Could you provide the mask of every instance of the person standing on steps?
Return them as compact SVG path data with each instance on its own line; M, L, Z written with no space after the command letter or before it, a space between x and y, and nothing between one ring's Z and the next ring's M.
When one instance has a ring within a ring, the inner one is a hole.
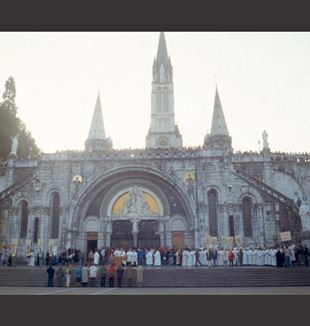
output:
M117 277L118 287L122 287L122 281L123 277L124 269L121 264L116 271Z
M71 269L69 264L68 264L65 271L66 281L66 287L70 287L71 277Z
M115 265L113 262L108 268L108 273L109 285L110 287L114 287L114 282L115 274L116 270Z
M48 278L48 287L53 287L54 272L55 272L54 268L52 266L51 264L47 270Z
M89 269L90 285L91 287L95 287L96 285L97 269L97 267L95 263L93 263L91 267Z
M62 268L63 267L59 267L59 268L56 273L57 282L57 286L59 287L63 287L64 281L64 272Z
M136 269L137 282L137 286L140 288L142 287L143 279L143 275L144 271L142 266L140 264Z
M87 287L89 280L89 269L87 264L86 262L82 268L82 285L83 287Z

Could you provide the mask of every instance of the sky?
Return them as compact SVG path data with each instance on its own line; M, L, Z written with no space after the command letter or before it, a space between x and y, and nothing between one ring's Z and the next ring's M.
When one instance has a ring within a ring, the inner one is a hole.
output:
M13 32L0 32L0 95L4 90L5 82L10 75L14 77L17 91L16 100L19 116L26 124L43 152L50 153L60 150L83 150L88 133L98 92L100 92L106 135L112 138L114 148L144 148L146 135L150 126L152 66L157 51L159 32ZM205 135L211 129L211 125L216 83L218 89L234 151L258 151L262 146L262 132L266 129L271 151L310 152L310 59L310 32L165 32L166 41L174 72L175 118L183 138L183 146L201 146Z

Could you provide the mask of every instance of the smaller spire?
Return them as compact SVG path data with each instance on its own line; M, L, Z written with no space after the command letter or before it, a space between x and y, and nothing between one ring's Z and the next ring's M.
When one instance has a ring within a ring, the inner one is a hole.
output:
M105 132L103 120L101 104L99 90L96 103L92 119L91 125L88 136L88 139L105 139Z
M105 133L103 118L101 104L99 91L98 90L98 95L93 115L91 125L88 136L87 140L85 142L85 150L89 152L96 151L102 151L112 149L113 144L111 139L110 138L106 138Z
M211 134L212 136L217 135L222 135L229 136L229 133L227 128L225 119L218 91L217 84L216 87L216 91L214 105L212 121L211 130Z

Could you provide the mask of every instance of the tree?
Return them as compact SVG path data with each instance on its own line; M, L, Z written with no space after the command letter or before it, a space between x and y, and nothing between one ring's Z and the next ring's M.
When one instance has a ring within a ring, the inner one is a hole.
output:
M3 100L0 104L0 159L7 159L10 152L11 146L11 138L18 134L18 149L17 154L19 158L24 159L28 158L29 156L36 157L40 155L40 151L36 144L34 139L31 134L27 129L26 125L17 117L17 107L15 101L16 96L16 92L15 83L13 77L9 77L5 84L5 90L3 94Z

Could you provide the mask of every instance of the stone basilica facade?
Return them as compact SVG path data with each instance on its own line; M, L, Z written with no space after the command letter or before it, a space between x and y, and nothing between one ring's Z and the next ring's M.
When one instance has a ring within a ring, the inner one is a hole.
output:
M89 134L82 152L69 151L42 155L38 160L19 160L16 154L16 141L8 160L1 168L0 185L0 240L2 244L15 246L17 255L23 256L30 248L45 250L63 250L67 248L76 248L85 252L96 247L136 247L183 246L200 247L212 242L225 245L225 241L237 242L243 246L273 246L281 241L280 233L290 231L292 240L309 238L310 222L310 154L273 153L269 147L267 133L263 132L263 148L260 153L250 152L233 152L232 140L227 127L218 91L216 89L211 130L199 147L189 148L182 147L182 136L175 123L174 104L173 70L167 49L164 33L160 33L157 56L153 64L153 75L151 100L151 120L145 149L133 150L114 150L112 140L106 137L99 95L96 103Z

